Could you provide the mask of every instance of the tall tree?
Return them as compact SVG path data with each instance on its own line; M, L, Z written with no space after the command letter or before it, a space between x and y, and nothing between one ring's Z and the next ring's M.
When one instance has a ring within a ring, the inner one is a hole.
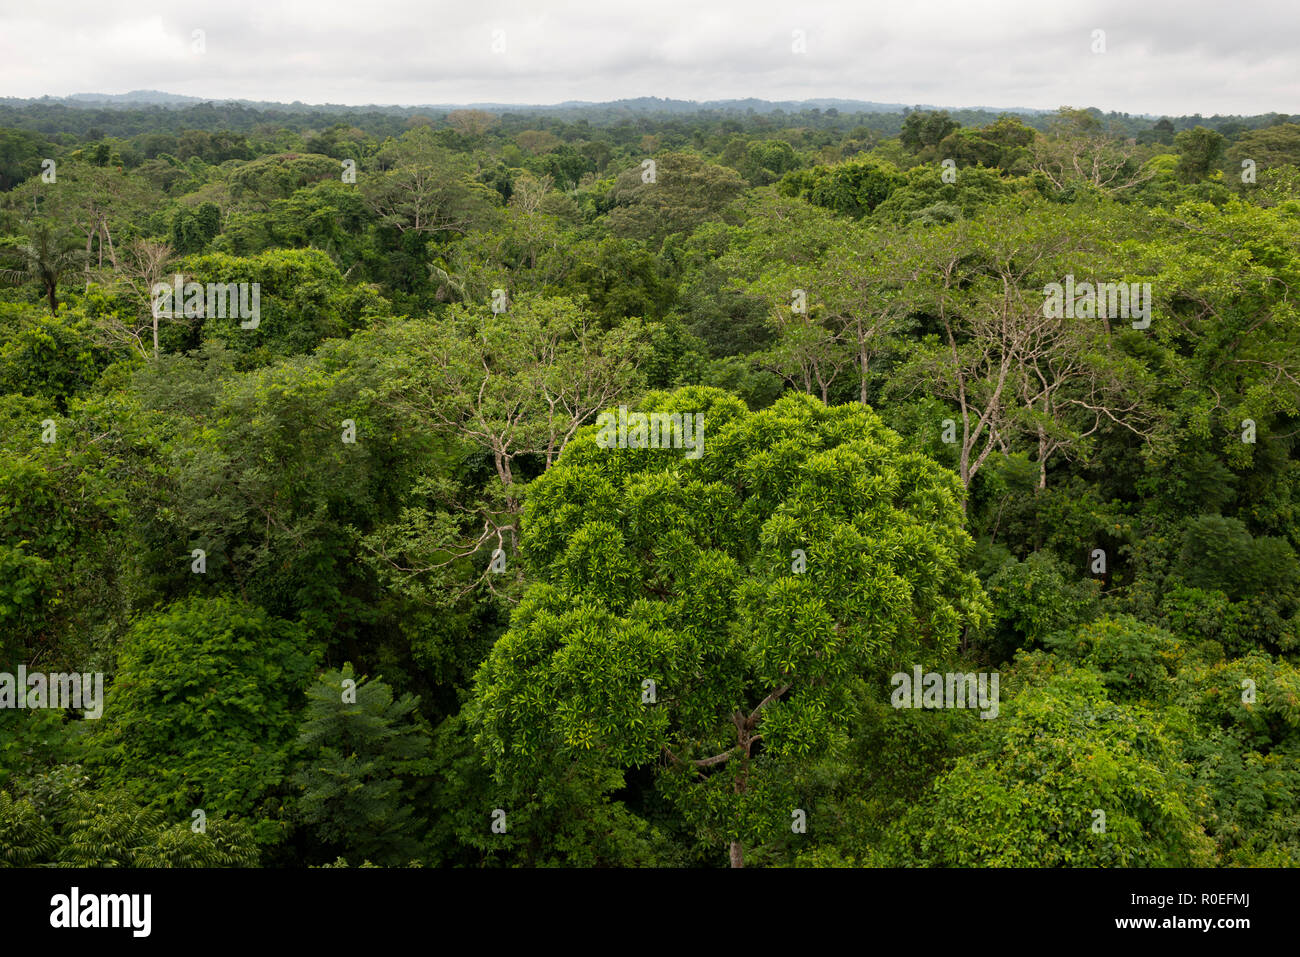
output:
M410 787L405 778L428 771L429 733L418 724L417 699L409 694L396 698L386 683L357 676L350 665L324 673L307 691L308 705L298 739L307 756L293 780L303 789L298 812L324 843L356 855L357 863L402 864L419 855L418 822L411 804L402 800L402 790Z
M474 178L474 170L468 160L438 145L427 128L416 128L397 141L390 141L375 157L375 170L358 177L364 197L381 222L400 231L426 235L446 232L463 234L494 205L497 194Z
M1154 176L1156 171L1143 165L1144 152L1135 141L1119 133L1106 130L1099 119L1090 112L1062 107L1052 121L1048 133L1039 137L1033 145L1033 169L1044 175L1056 190L1064 190L1075 184L1085 184L1112 195L1133 189Z
M511 554L517 546L517 521L529 473L550 468L576 433L596 412L630 394L643 378L640 368L649 353L647 330L634 319L606 332L591 312L568 298L526 297L498 312L487 306L452 305L441 324L406 323L380 334L389 344L382 374L382 403L453 440L462 441L487 455L496 475L480 502L457 508L452 527L477 514L482 527L471 542L455 540L464 529L433 535L373 541L374 548L389 562L414 574L409 560L398 562L391 552L403 540L419 549L416 570L430 571L488 550ZM496 579L483 561L482 579L491 585Z
M703 417L702 454L695 458L673 449L600 447L595 428L578 434L554 468L535 482L526 507L524 552L534 584L476 679L474 714L485 753L504 777L526 780L556 755L615 768L657 766L659 787L705 839L726 843L731 866L743 866L746 846L788 830L799 801L797 782L843 731L862 681L924 649L952 649L964 625L985 620L984 593L960 563L970 543L961 526L960 488L954 476L923 456L903 450L903 441L860 405L828 408L810 396L790 395L754 414L721 390L689 388L647 396L642 412Z
M46 297L52 315L57 315L59 304L57 294L59 281L69 272L85 264L86 256L80 251L74 238L45 222L40 222L29 228L20 239L2 248L9 259L18 263L17 267L0 269L0 278L17 283L32 281L40 284Z

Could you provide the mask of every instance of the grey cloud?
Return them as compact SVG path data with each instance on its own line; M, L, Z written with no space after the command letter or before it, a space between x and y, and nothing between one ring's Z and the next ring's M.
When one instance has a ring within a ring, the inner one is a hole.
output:
M951 0L902 3L658 0L614 5L586 0L426 4L408 0L266 0L241 6L206 0L180 8L164 3L73 0L54 7L0 12L1 94L21 96L156 89L202 96L313 102L554 102L565 99L603 100L646 95L692 99L840 97L885 101L1054 108L1064 104L1149 113L1300 111L1300 84L1292 60L1300 35L1300 8L1291 0L1269 0L1236 9L1210 2L1133 4L1130 0L1085 0L1060 9L1037 0L994 0L979 4ZM195 28L207 31L207 53L191 54L188 39ZM1106 54L1091 53L1091 30L1106 30ZM505 29L507 51L496 55L490 50L493 29ZM807 54L791 52L791 31L806 32Z

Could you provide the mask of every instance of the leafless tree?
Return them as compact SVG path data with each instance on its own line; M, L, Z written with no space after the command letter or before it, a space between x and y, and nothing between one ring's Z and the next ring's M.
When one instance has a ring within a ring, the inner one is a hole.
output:
M150 354L144 343L145 332L152 331L152 354L155 359L159 356L159 317L152 294L153 287L167 278L167 264L172 260L174 253L170 244L135 238L124 247L122 257L111 277L129 289L140 308L139 315L149 317L141 323L131 323L114 315L105 319L105 326L116 339L128 341L143 355Z

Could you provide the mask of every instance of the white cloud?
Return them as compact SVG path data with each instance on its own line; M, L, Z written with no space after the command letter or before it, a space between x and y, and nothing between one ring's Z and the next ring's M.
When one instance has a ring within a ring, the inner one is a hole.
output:
M1038 0L841 2L777 0L646 0L618 5L580 0L427 4L409 0L264 0L240 6L205 0L179 8L174 3L65 0L56 6L0 11L0 95L20 96L155 89L216 98L352 103L550 102L652 96L692 99L837 97L891 102L1054 108L1064 104L1153 113L1300 111L1300 81L1293 54L1300 40L1300 7L1291 0L1261 0L1235 12L1219 3L1085 0L1062 10ZM798 28L807 36L807 54L792 53L790 34ZM190 51L192 30L206 30L207 53ZM506 30L506 53L491 53L492 29ZM1092 30L1106 30L1106 54L1091 53Z

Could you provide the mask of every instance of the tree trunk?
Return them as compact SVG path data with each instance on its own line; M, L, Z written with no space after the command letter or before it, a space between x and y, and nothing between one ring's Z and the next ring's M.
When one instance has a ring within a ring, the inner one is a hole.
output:
M48 301L50 306L52 315L57 316L58 304L56 293L56 283L49 283L46 288L47 290Z
M114 270L118 271L118 264L110 232L108 228L107 221L102 221L102 230L103 236L107 239L110 261ZM102 259L102 248L101 250L101 261Z
M494 461L498 475L503 485L510 486L513 482L511 463L511 457L500 450L494 452Z
M868 375L869 357L866 345L867 339L863 336L862 329L858 328L858 344L860 372L860 404L865 408L868 404L868 390L867 383Z
M741 770L734 780L733 792L738 795L743 794L747 789L747 781L751 748L753 741L748 724L740 713L736 714L738 743L741 750ZM742 841L735 840L730 843L729 857L731 868L744 868L744 847Z
M959 459L959 477L964 489L968 494L973 478L970 469L971 452L973 448L973 442L969 435L968 426L964 420L962 443Z
M84 267L86 283L86 291L89 292L91 284L91 280L90 276L91 270L91 261L93 242L95 235L95 230L92 228L88 235L85 252L85 267Z

